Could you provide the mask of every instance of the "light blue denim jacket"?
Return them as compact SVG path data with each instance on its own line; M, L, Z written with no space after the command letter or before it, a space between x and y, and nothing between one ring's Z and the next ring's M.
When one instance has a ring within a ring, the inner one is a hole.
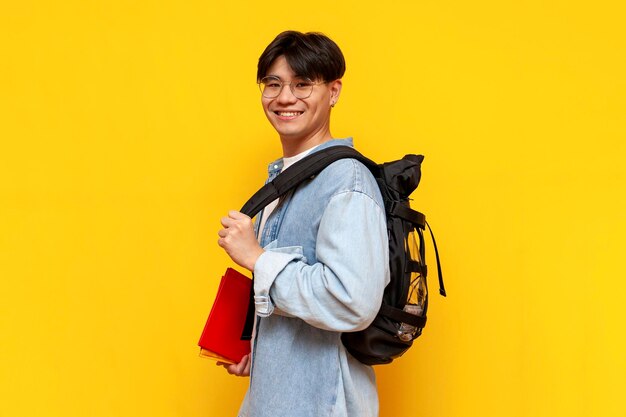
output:
M388 243L384 208L378 186L368 169L355 159L345 159L333 163L317 176L300 185L295 192L285 197L267 220L260 241L265 250L256 263L254 284L257 321L249 388L239 413L240 417L374 417L378 415L378 399L373 369L357 361L345 350L340 339L341 333L363 329L373 320L380 307L384 287L389 281L388 258ZM314 151L337 145L352 145L352 139L326 141ZM282 159L269 164L270 180L282 170Z

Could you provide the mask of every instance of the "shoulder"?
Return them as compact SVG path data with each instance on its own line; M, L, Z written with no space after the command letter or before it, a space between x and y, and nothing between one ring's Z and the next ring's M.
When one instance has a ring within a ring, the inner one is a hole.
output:
M362 163L355 159L347 158L336 161L331 164L319 174L314 181L318 181L324 184L324 188L331 196L347 192L352 192L365 194L375 200L378 204L382 205L382 199L379 188L374 177L369 169Z

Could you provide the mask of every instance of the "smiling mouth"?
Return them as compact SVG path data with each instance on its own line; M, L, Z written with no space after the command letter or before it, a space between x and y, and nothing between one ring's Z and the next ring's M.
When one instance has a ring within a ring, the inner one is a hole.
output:
M281 117L295 117L300 115L304 113L301 111L274 111L275 114Z

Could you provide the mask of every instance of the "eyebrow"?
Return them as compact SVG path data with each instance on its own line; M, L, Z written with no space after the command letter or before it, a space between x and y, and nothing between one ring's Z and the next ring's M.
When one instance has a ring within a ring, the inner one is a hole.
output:
M310 77L302 75L297 75L297 74L291 79L293 80L298 80L296 79L305 80L313 81ZM271 74L269 74L262 78L265 78L270 77L275 78L281 81L285 81L284 79L277 75Z

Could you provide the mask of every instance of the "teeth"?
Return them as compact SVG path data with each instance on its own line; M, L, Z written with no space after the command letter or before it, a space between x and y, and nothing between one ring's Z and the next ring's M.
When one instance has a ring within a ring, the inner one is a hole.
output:
M278 115L286 117L291 117L296 116L300 114L300 112L278 112Z

